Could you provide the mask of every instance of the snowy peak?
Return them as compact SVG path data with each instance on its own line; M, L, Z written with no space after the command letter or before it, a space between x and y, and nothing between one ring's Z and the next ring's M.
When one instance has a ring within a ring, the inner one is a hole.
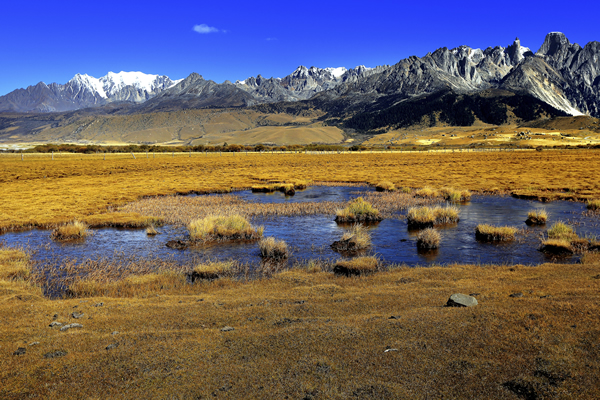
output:
M131 92L131 89L143 95L144 99L157 91L161 91L170 88L180 81L173 81L166 76L162 76L150 74L145 74L141 72L128 72L122 71L118 73L110 72L106 75L100 78L95 78L86 74L77 74L66 84L68 85L87 89L92 94L108 100L123 100L123 91Z

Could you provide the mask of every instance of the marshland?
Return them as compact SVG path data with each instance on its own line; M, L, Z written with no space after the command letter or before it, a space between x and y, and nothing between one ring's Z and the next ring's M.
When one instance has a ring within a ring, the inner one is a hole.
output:
M598 150L564 152L433 154L355 154L207 155L149 159L85 157L49 160L42 155L23 161L0 156L2 195L0 249L0 312L4 320L1 337L3 398L46 397L61 393L64 397L137 396L152 390L159 397L169 397L169 388L176 384L182 397L215 395L229 397L346 398L350 396L369 398L423 397L423 386L434 397L514 398L525 389L542 396L593 398L600 387L598 353L599 256L600 218L595 208L600 191ZM472 309L442 308L452 293L472 294L481 303ZM510 228L510 240L477 240L479 225ZM333 242L356 240L361 251L335 251ZM47 326L54 321L84 325L64 331ZM75 382L83 378L92 384L75 391ZM550 245L561 245L570 251L542 251ZM186 242L182 249L166 246L170 241ZM59 350L67 354L57 358L45 357ZM530 169L527 174L515 173L517 167ZM436 379L437 385L427 384L426 375ZM32 377L27 381L15 378L25 373ZM203 381L201 390L190 378ZM420 217L428 223L409 224Z

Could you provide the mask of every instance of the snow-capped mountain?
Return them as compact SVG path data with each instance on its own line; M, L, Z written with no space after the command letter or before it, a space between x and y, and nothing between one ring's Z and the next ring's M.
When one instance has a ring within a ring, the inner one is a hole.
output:
M76 74L71 80L64 84L53 83L48 85L42 82L24 89L18 89L0 98L0 111L28 112L32 111L43 112L68 111L89 107L99 106L118 101L141 103L155 96L159 93L177 84L180 80L173 81L169 77L142 73L142 72L122 72L116 73L110 72L105 76L97 78L84 74Z

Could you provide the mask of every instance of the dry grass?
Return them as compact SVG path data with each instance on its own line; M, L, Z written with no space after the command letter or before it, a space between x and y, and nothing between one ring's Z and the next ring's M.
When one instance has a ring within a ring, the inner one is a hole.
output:
M514 399L519 389L539 398L568 398L594 399L600 391L600 361L597 336L600 305L598 264L547 264L534 267L514 266L462 266L395 269L353 279L324 272L315 262L312 274L301 268L270 278L241 282L225 279L161 288L149 283L138 284L138 296L44 299L15 282L0 281L0 354L2 358L0 398L257 398L465 398ZM475 293L480 305L466 309L442 307L452 293ZM80 322L84 327L63 332L48 327L55 314L57 323ZM66 356L49 359L43 355L64 349ZM11 355L19 347L26 347L26 355ZM85 313L82 319L71 319L74 311ZM234 327L233 332L220 331L224 326ZM522 291L521 299L508 296Z
M64 155L52 161L49 155L27 155L24 161L10 155L0 157L2 205L0 212L0 230L34 227L52 227L75 219L85 221L92 226L94 219L107 223L125 225L129 223L143 224L142 218L153 214L122 213L116 216L111 215L114 208L148 196L166 195L180 193L228 192L233 188L247 188L267 180L290 182L299 177L315 182L330 181L355 183L366 182L377 182L388 176L394 176L396 185L408 187L441 186L467 187L474 191L489 191L493 188L535 198L558 199L587 199L600 197L600 187L594 177L600 176L600 166L597 161L600 150L569 151L468 153L378 153L313 155L309 154L270 155L198 154L151 158L139 157L135 160L128 154L108 155L106 162L101 155Z
M557 238L551 239L543 240L540 250L546 253L555 254L559 255L562 254L572 254L574 251L570 240L563 239Z
M371 236L368 229L364 225L360 224L354 224L351 229L343 234L342 238L338 241L334 242L331 246L334 250L339 251L358 251L366 249L371 246Z
M59 226L52 231L51 238L54 240L61 241L65 241L81 239L85 238L89 233L88 227L85 223L78 221L74 221L67 224Z
M0 280L9 280L11 281L15 280L24 281L28 280L31 275L31 267L29 261L29 255L21 249L15 248L5 248L0 245Z
M375 185L377 191L384 192L388 192L395 191L396 189L395 185L392 182L388 181L382 181L378 183Z
M207 242L231 240L256 240L262 237L263 227L253 227L249 221L242 216L235 214L230 215L210 215L202 219L192 221L188 226L188 230L191 240L201 242Z
M561 221L554 223L551 227L547 232L549 239L563 239L569 241L573 240L578 239L578 235L574 231L572 227L568 225Z
M333 271L335 274L339 274L347 276L362 276L371 274L377 271L378 266L379 262L376 257L359 257L348 260L339 260L334 264Z
M365 201L361 196L349 202L346 208L336 210L336 216L335 220L338 222L355 222L378 221L382 220L379 211L372 206L369 202Z
M432 228L428 228L419 232L417 236L417 247L421 249L437 249L441 240L441 235L436 229Z
M465 202L470 200L472 195L470 191L462 189L455 189L451 187L445 187L437 191L438 195L442 197L446 200L452 202Z
M526 221L525 221L527 225L545 225L547 221L548 217L547 212L543 209L537 209L528 212L528 216Z
M276 239L272 237L268 237L260 240L258 244L260 249L261 255L264 258L275 260L283 260L289 258L289 252L288 247L285 241Z
M407 218L408 226L412 228L419 228L432 227L436 225L456 223L459 221L459 208L452 206L442 207L438 206L432 207L424 206L426 207L413 207L408 209Z
M235 267L234 263L230 262L210 262L197 265L193 270L191 275L192 277L192 281L199 279L211 280L233 275L235 272Z
M441 193L437 190L430 187L425 187L415 191L415 196L425 198L432 198L439 197Z
M150 236L154 236L158 234L159 233L153 225L150 225L146 230L146 234Z
M84 297L131 297L142 296L163 291L169 291L181 289L186 285L186 279L183 274L170 270L144 274L135 274L127 276L122 279L108 281L84 277L73 281L67 289L66 296L79 298Z
M515 235L518 229L514 227L504 226L494 226L487 224L479 224L475 230L475 235L477 240L487 242L510 241L515 240Z
M593 200L588 200L586 204L587 204L587 209L594 211L596 211L600 210L600 200L598 199L591 199Z

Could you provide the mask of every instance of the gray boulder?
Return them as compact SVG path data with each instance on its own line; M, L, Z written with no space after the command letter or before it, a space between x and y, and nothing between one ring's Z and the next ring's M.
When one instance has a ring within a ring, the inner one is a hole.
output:
M477 305L478 301L474 297L463 294L458 293L452 295L448 300L446 306L449 307L472 307Z

